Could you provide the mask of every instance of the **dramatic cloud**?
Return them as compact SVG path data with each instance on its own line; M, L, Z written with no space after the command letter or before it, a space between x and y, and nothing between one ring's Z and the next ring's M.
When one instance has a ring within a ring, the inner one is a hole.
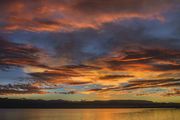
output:
M143 48L138 49L134 48L133 50L124 50L120 51L120 55L116 57L107 58L104 58L104 60L108 65L110 69L119 70L136 69L154 71L164 71L175 70L179 70L180 68L180 63L179 65L180 57L180 50L165 49L153 48L147 49Z
M161 21L165 18L160 14L168 10L178 3L178 0L173 0L173 2L168 0L160 1L162 0L141 0L137 2L132 0L123 0L101 1L103 0L98 1L92 0L93 1L85 0L69 0L67 1L63 0L59 1L55 0L37 0L39 1L16 0L12 1L8 0L2 0L0 5L1 9L0 15L2 16L0 20L3 24L1 29L9 31L16 30L39 31L49 31L53 32L60 31L71 31L76 29L87 28L93 28L97 29L104 23L112 22L120 20L125 20L133 18L148 19L157 19Z
M44 67L43 65L38 62L39 57L38 54L40 53L40 49L34 47L30 45L23 44L19 44L15 43L5 40L2 38L0 38L0 69L6 69L14 66L17 67L22 67L27 65L34 66Z
M69 71L68 73L59 71L44 71L46 72L29 73L30 77L31 75L32 77L31 79L35 80L37 82L48 84L49 84L53 83L57 85L60 84L67 84L74 85L91 83L91 81L75 81L71 79L74 78L84 76L80 74L72 71L72 72Z
M179 25L180 17L179 12L180 4L179 0L141 0L137 1L131 0L30 0L0 0L0 36L2 36L0 39L0 95L10 96L13 94L42 94L46 96L53 94L59 94L65 98L65 96L72 99L105 99L123 99L123 97L130 99L137 98L133 95L147 95L147 99L153 94L166 97L173 96L176 100L179 96L180 74L180 23Z

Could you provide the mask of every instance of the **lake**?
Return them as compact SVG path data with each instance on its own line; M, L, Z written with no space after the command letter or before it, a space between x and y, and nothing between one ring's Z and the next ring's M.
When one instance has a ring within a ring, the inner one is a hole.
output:
M0 109L0 120L180 120L180 109Z

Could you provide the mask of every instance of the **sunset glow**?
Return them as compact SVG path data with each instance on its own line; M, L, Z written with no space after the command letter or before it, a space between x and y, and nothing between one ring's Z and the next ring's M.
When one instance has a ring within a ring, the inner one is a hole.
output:
M180 0L138 0L138 2L134 0L1 0L0 3L0 91L0 97L17 98L42 99L85 100L122 100L126 99L135 100L144 100L170 102L180 102L180 9Z

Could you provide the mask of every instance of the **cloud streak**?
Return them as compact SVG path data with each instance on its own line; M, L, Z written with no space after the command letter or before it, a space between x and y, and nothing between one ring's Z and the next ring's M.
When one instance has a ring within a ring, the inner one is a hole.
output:
M38 63L39 56L41 52L41 50L37 48L30 45L14 43L3 39L4 38L0 38L0 43L1 41L0 48L0 69L7 69L14 66L14 67L18 67L29 66L27 65L31 66L44 67L39 61Z
M13 85L9 84L7 85L0 85L0 95L11 95L26 94L47 94L47 92L43 91L39 88L31 85L29 84L15 84Z

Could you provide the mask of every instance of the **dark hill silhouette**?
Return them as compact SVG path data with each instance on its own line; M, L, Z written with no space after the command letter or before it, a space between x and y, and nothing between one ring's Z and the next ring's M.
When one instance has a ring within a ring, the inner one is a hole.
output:
M138 100L118 100L100 101L74 101L56 100L36 100L20 99L16 99L0 98L0 108L180 108L180 103L155 103L150 101Z

